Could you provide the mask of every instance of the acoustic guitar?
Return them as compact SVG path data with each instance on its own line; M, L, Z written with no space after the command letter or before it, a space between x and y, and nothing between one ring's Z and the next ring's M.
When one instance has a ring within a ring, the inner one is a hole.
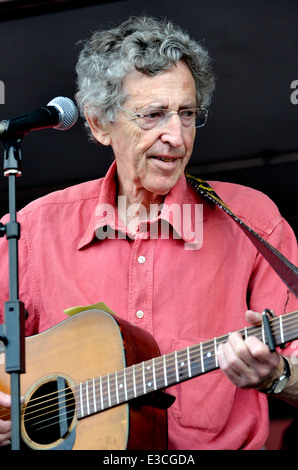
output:
M167 409L175 399L163 391L168 387L217 369L217 348L220 343L226 342L229 334L161 356L156 342L150 334L116 316L99 309L90 309L78 313L44 332L26 339L26 373L21 375L21 394L25 397L21 412L21 426L22 440L27 449L47 450L52 449L105 449L110 450L139 449L167 449ZM298 338L298 310L278 317L270 318L270 325L275 344L279 346ZM255 336L267 344L263 324L259 324L239 330L243 337ZM0 390L10 393L10 376L5 372L4 361L0 361ZM7 409L1 408L0 419L10 419Z

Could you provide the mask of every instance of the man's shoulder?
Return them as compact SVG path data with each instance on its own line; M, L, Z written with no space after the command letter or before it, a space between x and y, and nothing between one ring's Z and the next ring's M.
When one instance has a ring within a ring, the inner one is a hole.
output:
M230 209L237 216L253 228L260 230L269 234L281 221L282 217L278 208L269 196L257 189L239 184L226 182L214 181L207 181L222 200Z
M69 186L68 187L51 192L31 202L19 211L20 216L24 216L34 211L57 206L64 206L83 203L93 200L96 201L99 196L102 184L103 178L84 182Z
M208 184L212 187L217 195L234 214L253 229L260 233L269 235L274 229L283 219L276 204L263 192L241 184L218 181L211 181L207 180ZM215 212L210 212L215 216L220 210L217 206Z

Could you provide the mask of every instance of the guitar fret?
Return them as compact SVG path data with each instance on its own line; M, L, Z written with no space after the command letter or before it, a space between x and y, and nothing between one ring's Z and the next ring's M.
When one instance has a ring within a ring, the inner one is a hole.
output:
M111 406L111 402L110 387L110 376L108 373L107 378L107 388L108 402L110 408Z
M88 384L89 391L89 395L90 413L92 414L96 412L96 407L94 403L94 393L93 384L93 380L89 380L89 386Z
M188 348L188 376L191 377L199 375L202 371L202 367L201 358L202 349L200 345L195 345Z
M136 385L135 370L135 365L133 365L133 383L134 393L134 397L137 397Z
M102 381L102 377L100 377L100 394L101 410L105 409L104 408L103 399L103 392Z
M96 413L97 409L96 402L95 379L91 380L87 380L85 384L86 394L86 410L87 416L91 414Z
M188 376L191 377L192 375L191 369L190 356L190 350L188 346L187 348L187 356L188 372Z
M166 387L167 380L165 362L165 357L163 356L159 356L154 359L154 365L155 389L158 389Z
M109 406L108 403L108 378L107 376L103 376L102 379L102 395L103 409L105 409Z
M166 363L167 365L167 379L169 384L174 384L176 381L176 376L175 353L172 353L168 355Z
M132 367L127 368L126 373L126 398L127 400L137 397L136 392L135 373L135 366L130 366Z
M75 394L77 419L83 418L89 415L130 400L137 397L172 385L200 375L219 367L217 356L218 345L227 341L229 334L216 338L167 354L153 358L106 375L80 382L76 385L74 390ZM277 346L298 338L297 327L297 311L270 319L271 328ZM255 336L266 344L266 333L262 323L254 326L246 327L239 331L244 337Z
M283 325L282 315L280 315L279 318L280 333L281 339L281 344L284 344L285 342L284 336Z
M215 361L215 365L218 369L218 365L217 350L217 340L218 339L214 338L214 355Z
M83 418L84 414L83 401L82 385L82 383L80 383L80 397L81 411L81 415Z
M188 350L186 349L187 350L182 350L178 352L179 360L179 373L180 381L183 380L190 378L189 371L188 363L189 365L188 356Z
M178 367L177 356L177 352L176 350L174 354L175 360L175 369L176 377L176 381L179 382L179 374Z
M118 405L119 403L119 397L118 382L118 375L116 370L115 377L115 385L116 397L116 401Z
M116 376L116 399L118 404L126 401L126 396L125 389L126 391L125 382L125 369L121 370L123 371L117 371Z
M142 364L142 372L143 386L144 394L146 394L146 385L145 370L145 366L143 361Z
M146 393L146 386L145 371L144 366L145 368L145 363L143 362L141 363L136 365L135 371L136 377L136 390L137 396L141 396Z
M215 340L213 340L213 353L210 346L203 348L203 352L205 348L206 349L205 354L202 354L203 358L203 362L204 366L202 372L203 373L207 372L213 369L215 366L217 359L215 355Z
M93 399L94 413L98 412L97 411L96 396L95 378L93 378Z
M104 407L107 408L111 406L110 393L110 389L109 374L107 374L104 378L103 383L104 389L103 387L104 396L103 394L104 400Z
M87 415L90 415L89 397L89 393L88 380L86 382L86 401L87 411Z
M154 359L153 357L152 362L153 378L154 390L156 390L156 378L155 363L155 357Z
M124 384L125 394L125 398L126 402L128 400L127 389L126 373L126 369L124 369Z
M164 354L163 359L163 363L164 377L164 381L166 388L168 384L167 374L166 361L166 357Z
M262 341L265 345L266 344L266 340L264 326L262 322L261 332L262 336Z
M201 342L200 344L200 350L201 366L201 370L203 374L204 372L204 366L203 351L203 347Z
M156 390L156 384L154 376L155 373L154 368L154 360L151 360L144 363L144 378L146 386L146 392L144 393L148 393L148 391L151 391Z

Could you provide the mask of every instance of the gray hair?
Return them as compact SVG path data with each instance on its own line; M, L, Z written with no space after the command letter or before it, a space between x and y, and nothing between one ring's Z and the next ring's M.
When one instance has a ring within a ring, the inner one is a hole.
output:
M84 42L84 46L79 55L76 69L78 90L76 94L76 100L82 116L84 117L84 108L88 104L88 114L96 117L103 123L114 121L121 105L125 100L125 91L122 85L125 78L134 71L153 76L168 69L180 60L184 61L191 71L195 81L197 106L207 107L210 103L214 85L214 77L208 52L201 44L191 39L189 35L171 22L166 20L159 20L149 17L131 17L119 26L108 30L95 32L89 40Z

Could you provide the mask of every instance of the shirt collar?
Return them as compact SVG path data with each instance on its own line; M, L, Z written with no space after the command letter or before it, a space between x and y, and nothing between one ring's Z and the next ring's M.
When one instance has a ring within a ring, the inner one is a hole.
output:
M104 178L102 178L98 202L95 210L91 218L87 229L84 235L80 241L78 245L78 249L80 249L91 243L96 236L96 228L101 220L104 225L108 224L107 223L107 219L104 219L104 214L103 207L115 207L116 187L116 161L114 161L110 167Z
M173 237L177 239L181 239L188 244L197 246L198 242L196 234L199 232L195 225L202 223L202 214L198 216L194 211L199 209L192 203L186 179L183 175L167 195L161 209L159 216L153 220L141 222L139 227L140 231L139 235L145 238L150 237L150 234L155 233L154 227L161 223L166 223L172 226L173 230ZM101 230L110 230L120 232L124 238L130 235L124 222L118 216L118 212L115 204L117 189L116 177L117 169L115 160L110 167L106 175L102 180L98 202L97 206L86 231L78 246L78 250L89 244L96 237L100 239L98 235ZM148 232L148 222L151 228Z

